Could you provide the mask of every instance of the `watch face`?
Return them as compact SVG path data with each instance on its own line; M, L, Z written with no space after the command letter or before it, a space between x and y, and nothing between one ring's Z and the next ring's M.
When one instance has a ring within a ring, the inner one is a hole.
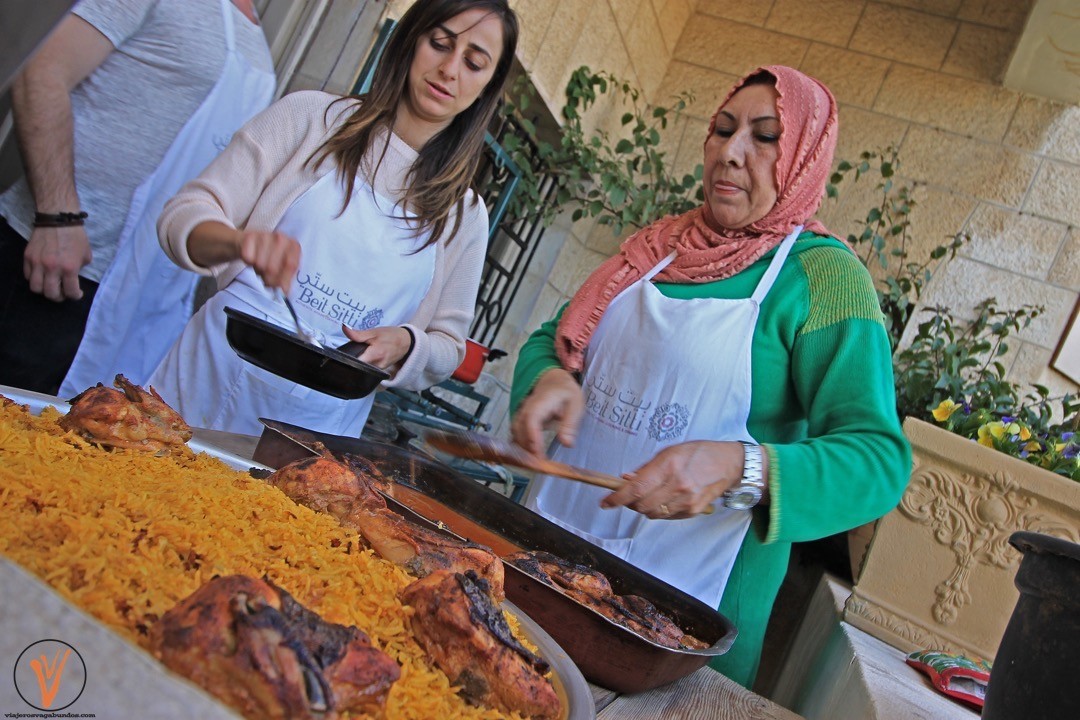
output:
M749 486L742 486L729 491L725 498L725 505L730 508L740 510L749 509L755 506L761 498L761 490L755 487Z

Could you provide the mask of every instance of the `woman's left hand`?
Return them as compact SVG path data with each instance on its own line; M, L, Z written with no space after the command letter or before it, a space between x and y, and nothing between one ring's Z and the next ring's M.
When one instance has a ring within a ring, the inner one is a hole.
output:
M388 370L405 358L409 351L412 343L412 339L410 331L403 327L390 326L386 327L379 327L367 330L357 330L343 326L344 333L350 340L369 344L364 352L359 356L360 360L385 370Z
M742 478L745 450L740 442L692 441L665 448L635 472L626 474L627 484L602 500L601 506L606 508L625 506L656 519L681 519L702 513L719 497Z

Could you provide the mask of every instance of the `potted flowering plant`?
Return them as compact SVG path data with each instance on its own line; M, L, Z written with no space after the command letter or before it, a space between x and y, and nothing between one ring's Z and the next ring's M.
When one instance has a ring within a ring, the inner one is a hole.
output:
M946 307L932 306L919 311L916 302L938 263L955 254L967 239L959 234L920 263L908 257L908 217L914 203L910 189L891 184L898 162L895 151L864 153L859 163L840 163L831 188L851 174L880 173L880 202L867 215L863 230L847 238L877 279L879 297L893 343L897 407L913 449L914 465L909 486L897 509L876 523L843 617L848 622L905 651L933 649L992 659L1018 596L1012 581L1021 556L1007 542L1014 531L1029 530L1077 541L1080 524L1080 439L1074 436L1080 404L1075 396L1051 397L1047 388L1036 384L1027 389L1007 379L1004 363L1009 341L1044 310L1037 306L1004 311L992 297L976 305L972 320L960 320ZM852 543L853 561L859 554L859 545Z

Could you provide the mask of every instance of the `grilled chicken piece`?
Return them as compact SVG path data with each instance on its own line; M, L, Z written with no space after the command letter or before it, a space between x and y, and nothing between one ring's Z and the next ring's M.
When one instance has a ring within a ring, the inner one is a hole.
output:
M524 647L514 638L502 613L492 602L485 581L472 572L460 573L438 571L407 586L401 593L401 600L415 609L410 621L414 635L432 659L469 702L508 712L517 712L529 717L545 719L559 717L561 703L546 675L549 669L548 663Z
M329 623L294 600L288 593L266 581L235 575L213 579L169 611L151 628L151 646L155 655L170 669L184 676L250 718L333 720L346 712L375 712L381 709L391 684L400 677L400 668L391 657L371 646L368 636L355 627Z
M266 481L277 487L297 503L318 511L330 514L344 526L359 532L376 553L421 578L437 570L474 571L489 582L494 598L501 601L504 596L504 571L501 560L489 548L423 527L388 509L385 500L373 488L374 483L366 472L358 471L358 465L344 463L327 454L319 457L306 458L284 466L269 476Z
M561 589L570 597L591 608L613 621L658 644L672 648L704 649L708 644L684 632L671 620L646 599L635 595L618 595L614 593L606 577L593 569L564 560L553 554L539 551L533 552L524 551L506 556L505 560L525 572L548 584Z
M95 443L119 448L158 452L173 452L186 447L186 442L192 438L192 431L177 412L167 405L152 387L147 391L118 374L113 382L118 389L108 388L100 383L69 400L72 406L69 412L58 421L65 430L73 431Z

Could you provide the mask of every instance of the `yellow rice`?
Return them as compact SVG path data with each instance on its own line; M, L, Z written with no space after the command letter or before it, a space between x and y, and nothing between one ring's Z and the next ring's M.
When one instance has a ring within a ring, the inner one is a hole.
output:
M204 454L178 458L102 450L60 429L56 410L47 407L40 417L32 417L22 407L0 405L0 547L0 553L42 578L67 599L146 649L148 627L171 607L214 576L238 573L256 577L265 575L330 621L357 626L402 666L401 678L393 685L382 717L388 720L507 717L499 712L469 706L456 695L445 674L433 667L406 627L407 612L396 596L414 578L363 548L356 533L342 528L335 520L296 504L279 491Z

